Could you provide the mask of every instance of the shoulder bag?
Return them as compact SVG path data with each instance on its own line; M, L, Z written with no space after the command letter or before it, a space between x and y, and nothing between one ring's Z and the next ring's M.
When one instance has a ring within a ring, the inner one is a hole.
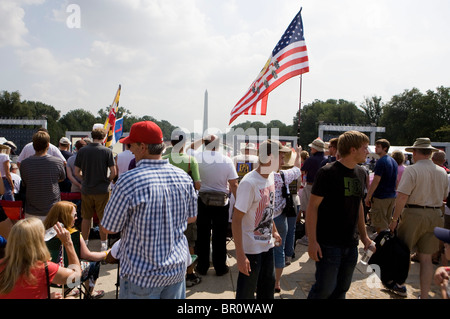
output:
M283 181L282 192L282 197L286 199L286 204L284 208L283 209L282 213L286 215L286 217L296 217L297 215L297 210L293 201L292 195L289 190L285 183L284 175L282 171L280 171L280 174Z

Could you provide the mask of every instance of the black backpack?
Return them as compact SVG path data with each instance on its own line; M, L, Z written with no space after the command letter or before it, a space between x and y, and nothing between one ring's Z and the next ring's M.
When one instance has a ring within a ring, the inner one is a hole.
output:
M378 265L380 270L380 278L383 283L389 283L393 281L398 284L403 284L406 280L408 276L410 265L410 251L407 245L400 239L396 235L391 233L389 229L381 232L374 240L376 244L376 250L370 259L368 263L372 265Z

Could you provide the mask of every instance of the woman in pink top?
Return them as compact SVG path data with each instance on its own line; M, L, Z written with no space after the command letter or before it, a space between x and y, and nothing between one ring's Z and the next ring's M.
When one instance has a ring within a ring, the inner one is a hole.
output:
M400 151L396 150L391 153L391 157L396 161L398 165L397 176L397 185L396 183L397 187L401 179L405 167L403 164L405 160L405 158L404 154Z

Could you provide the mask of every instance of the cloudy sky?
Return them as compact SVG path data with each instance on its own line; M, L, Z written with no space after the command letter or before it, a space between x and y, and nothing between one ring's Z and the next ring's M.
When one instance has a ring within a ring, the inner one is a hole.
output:
M380 0L374 1L352 0L153 0L0 0L0 90L19 91L23 99L39 101L52 105L63 114L78 108L89 110L96 116L98 110L111 104L119 84L123 86L120 104L137 116L149 115L196 132L202 131L204 92L209 92L209 126L225 132L228 126L230 111L247 90L260 71L282 34L301 7L311 71L303 75L302 106L316 100L345 99L360 105L366 96L380 95L385 103L394 95L415 87L424 92L442 85L450 87L450 43L448 33L450 29L450 0ZM287 81L270 94L267 117L242 115L232 125L249 120L267 122L278 119L290 125L298 108L300 88L298 76Z

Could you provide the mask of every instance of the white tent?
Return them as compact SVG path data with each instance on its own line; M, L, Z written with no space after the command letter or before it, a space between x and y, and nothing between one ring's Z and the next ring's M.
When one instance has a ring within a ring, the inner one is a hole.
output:
M412 153L405 150L405 148L410 147L408 146L390 146L388 154L392 154L392 152L397 151L397 150L402 152L403 154L408 155L412 155ZM368 157L378 159L379 157L375 152L375 145L369 145L368 148L369 148L369 152Z

